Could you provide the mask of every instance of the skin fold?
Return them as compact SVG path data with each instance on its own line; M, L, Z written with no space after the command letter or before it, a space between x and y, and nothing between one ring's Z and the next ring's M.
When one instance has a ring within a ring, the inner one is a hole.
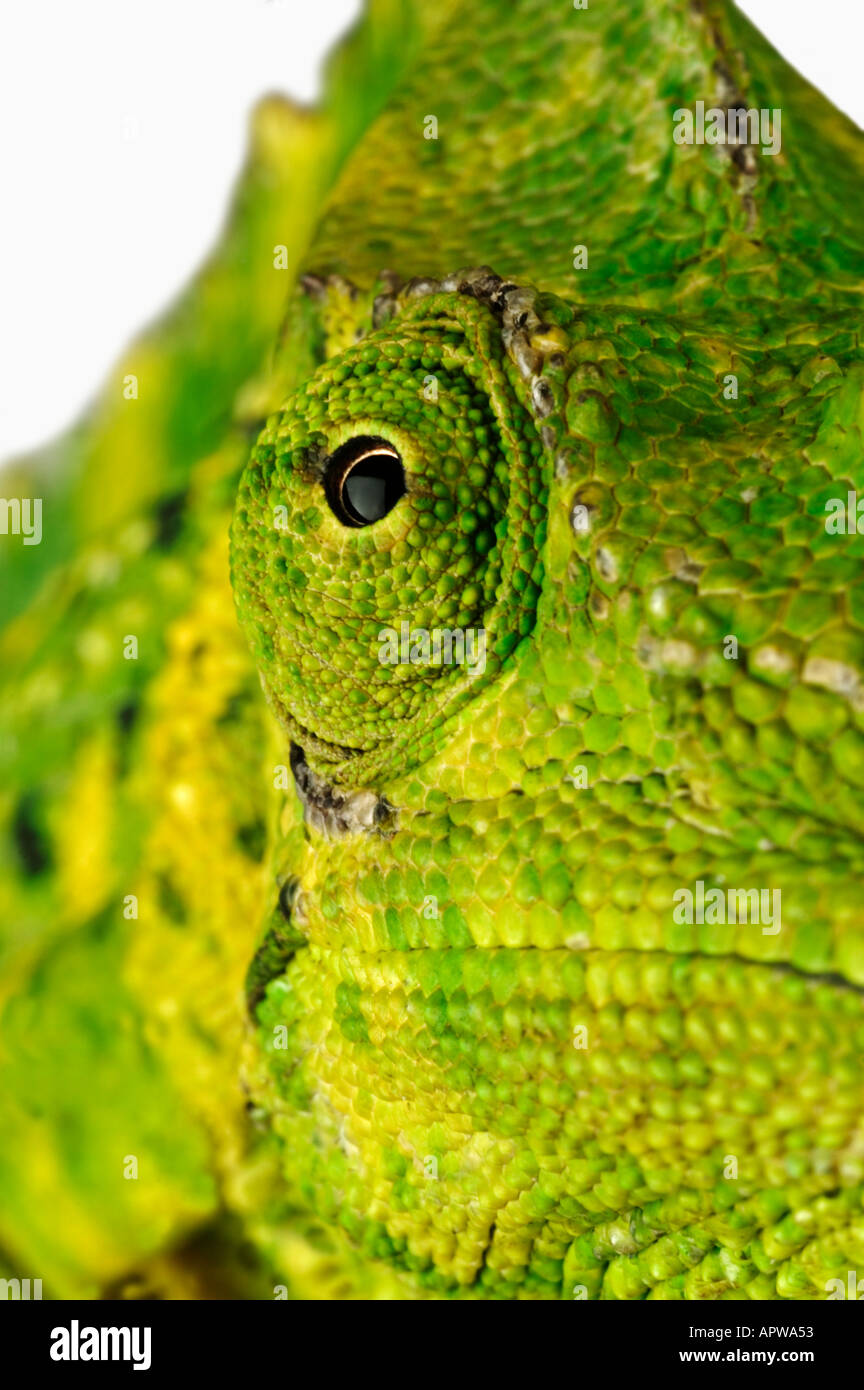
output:
M826 528L826 505L864 488L863 136L783 61L730 3L650 0L578 10L540 0L375 0L331 62L321 107L309 112L272 97L257 109L248 164L220 245L176 309L129 350L91 415L59 443L5 471L5 496L43 497L42 545L0 537L5 623L0 639L0 1265L6 1277L43 1278L46 1296L820 1300L864 1260L864 921L860 901L864 815L864 543ZM346 526L330 505L331 459L359 438L385 441L401 456L406 493L373 525ZM676 145L672 114L695 103L782 111L782 145ZM697 885L780 894L778 925L678 919L675 894ZM381 663L381 631L483 630L483 663Z

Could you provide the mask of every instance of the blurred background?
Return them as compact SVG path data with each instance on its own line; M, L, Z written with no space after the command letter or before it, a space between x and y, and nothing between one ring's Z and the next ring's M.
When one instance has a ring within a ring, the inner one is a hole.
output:
M0 22L0 196L5 207L0 242L0 460L43 443L68 425L84 409L129 338L173 300L215 240L245 151L248 111L259 96L274 89L304 102L315 101L323 56L360 13L359 0L66 0L33 0L3 7ZM854 0L738 0L741 7L786 57L858 123L864 126L864 84L861 69L864 5Z

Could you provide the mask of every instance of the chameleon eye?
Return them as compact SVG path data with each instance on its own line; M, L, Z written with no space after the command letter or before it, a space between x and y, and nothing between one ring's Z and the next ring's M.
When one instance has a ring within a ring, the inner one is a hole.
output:
M347 442L335 451L328 462L324 478L325 491L330 508L343 525L356 528L370 525L388 514L406 491L404 471L399 452L384 440L361 436Z
M276 718L316 772L326 767L328 783L359 786L383 767L404 768L430 747L429 723L436 710L452 716L488 683L534 626L545 537L546 482L533 421L499 361L495 323L482 303L458 297L440 323L421 297L403 310L408 325L387 325L324 361L268 421L253 447L239 487L232 531L232 578L240 617ZM480 370L490 351L496 365ZM437 389L427 400L430 377Z

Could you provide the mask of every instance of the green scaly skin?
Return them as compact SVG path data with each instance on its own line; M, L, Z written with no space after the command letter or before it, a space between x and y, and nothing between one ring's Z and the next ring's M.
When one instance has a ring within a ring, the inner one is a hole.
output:
M8 495L45 495L45 544L34 554L3 548L15 616L3 635L4 889L0 1240L10 1272L44 1278L52 1293L147 1292L344 1297L820 1299L864 1259L862 799L864 784L864 590L861 537L827 534L825 502L864 487L864 355L858 345L864 260L863 137L788 67L730 4L650 0L573 11L541 1L441 0L435 6L373 0L314 114L267 104L225 244L179 309L121 364L142 382L133 406L113 384L95 415L48 458L26 461ZM365 529L342 526L323 488L330 454L358 435L388 439L401 453L408 490L388 515ZM672 111L697 102L782 109L783 153L674 145ZM400 626L485 629L486 669L380 664L378 633ZM675 922L673 894L696 884L781 890L782 928ZM273 244L285 245L292 292L273 263ZM139 636L138 661L123 660L124 635Z

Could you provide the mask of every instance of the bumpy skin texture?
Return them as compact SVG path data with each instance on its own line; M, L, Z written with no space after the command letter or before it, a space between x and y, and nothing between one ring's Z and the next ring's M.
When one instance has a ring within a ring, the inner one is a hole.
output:
M860 135L787 67L729 4L675 0L573 11L536 1L442 0L434 6L373 2L319 116L263 108L258 147L225 251L177 315L123 365L151 384L134 408L107 405L70 444L58 505L77 518L73 558L47 552L40 595L27 557L13 577L22 613L4 635L8 850L3 1068L0 1241L13 1271L45 1277L57 1293L152 1285L175 1296L286 1289L302 1296L818 1299L864 1257L862 840L864 616L861 537L826 533L825 502L863 486L864 359L860 347L864 148ZM364 530L340 527L324 496L325 460L348 439L373 435L400 449L408 490L389 515ZM672 111L698 101L783 109L783 153L673 145ZM486 670L379 665L377 634L406 620L414 628L485 627ZM672 895L697 882L782 891L782 930L675 923ZM282 313L272 243L284 243L298 285ZM133 454L105 518L104 487L119 449ZM225 533L235 493L230 580L250 658L234 620ZM39 461L24 466L21 494L38 492ZM121 659L125 633L139 635L139 662ZM139 920L123 920L123 895L138 896ZM572 269L575 244L589 247L589 269Z

